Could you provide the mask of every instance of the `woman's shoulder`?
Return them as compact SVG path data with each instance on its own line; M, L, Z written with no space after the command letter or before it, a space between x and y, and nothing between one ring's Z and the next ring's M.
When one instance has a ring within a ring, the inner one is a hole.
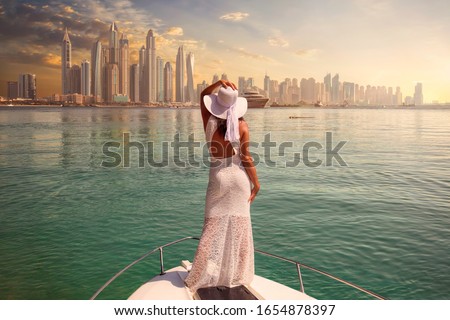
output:
M241 133L248 132L249 130L247 122L243 119L240 119L239 122L239 129Z

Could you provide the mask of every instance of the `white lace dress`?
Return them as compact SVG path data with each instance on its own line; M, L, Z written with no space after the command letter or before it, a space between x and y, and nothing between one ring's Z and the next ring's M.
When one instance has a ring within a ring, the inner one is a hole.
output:
M211 163L209 175L209 181L206 196L204 226L201 237L194 259L191 271L185 280L188 287L194 292L199 288L215 286L224 286L231 287L238 285L251 283L254 273L254 252L250 212L250 205L248 201L251 191L251 183L241 162L238 143L234 149L235 153L232 157L223 159L211 158ZM217 118L210 116L206 130L206 139L210 143L214 133L217 129Z

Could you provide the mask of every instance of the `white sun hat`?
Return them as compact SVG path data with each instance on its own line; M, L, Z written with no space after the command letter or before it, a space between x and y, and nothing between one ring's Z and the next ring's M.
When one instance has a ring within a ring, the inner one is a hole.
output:
M238 119L246 113L248 107L247 100L242 97L238 97L238 91L230 87L221 87L217 93L204 96L203 101L206 108L211 114L220 119L227 119L227 131L225 136L225 140L233 142L234 141L239 140L239 126Z

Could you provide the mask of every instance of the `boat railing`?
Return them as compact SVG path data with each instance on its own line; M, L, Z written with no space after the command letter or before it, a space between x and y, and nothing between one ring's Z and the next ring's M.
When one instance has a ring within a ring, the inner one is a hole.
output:
M352 287L377 299L382 300L386 300L386 298L351 282L342 279L329 273L310 266L288 258L266 252L261 250L255 249L254 252L276 259L287 262L296 266L300 287L299 291L303 293L305 292L301 270L303 268L325 276L348 286ZM164 248L168 247L187 240L201 240L197 237L190 236L179 239L158 247L148 252L122 269L111 278L101 287L100 287L90 299L92 300L96 299L101 292L123 273L138 263L154 253L159 252L160 264L160 275L165 274L164 261Z

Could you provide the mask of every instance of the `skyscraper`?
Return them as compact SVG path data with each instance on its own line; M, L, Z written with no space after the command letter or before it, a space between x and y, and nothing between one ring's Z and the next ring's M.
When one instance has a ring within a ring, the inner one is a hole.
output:
M332 78L331 97L331 102L334 103L339 103L340 101L340 89L339 74L337 74Z
M119 62L119 40L120 34L119 36L119 31L114 21L111 25L109 32L109 46L110 56L109 63L118 64Z
M119 65L118 63L119 69L119 93L124 94L122 95L128 96L129 92L129 60L130 62L129 53L129 43L127 38L125 34L123 33L119 42Z
M67 28L66 28L62 43L61 50L61 68L62 84L61 82L62 88L62 94L66 94L70 93L69 82L69 72L72 65L71 64L71 42L68 33Z
M146 41L146 46L144 68L144 90L143 95L144 93L144 102L152 102L156 101L156 54L155 39L153 35L153 31L150 29L147 34Z
M184 72L185 68L184 61L184 51L183 46L178 47L178 51L176 59L176 80L175 78L176 86L176 101L179 102L185 102L184 81Z
M331 90L332 86L331 85L331 75L329 72L324 78L324 101L327 105L330 101L331 103Z
M187 85L187 94L186 101L192 103L196 102L194 84L194 55L191 51L187 56L186 61L186 65Z
M37 96L36 77L34 74L21 74L19 75L18 84L18 94L19 98L30 99L35 100Z
M91 86L91 81L90 62L87 60L83 60L81 64L81 94L85 96L90 96L91 94L91 90L90 92Z
M106 102L113 102L114 100L114 96L118 94L119 94L119 70L117 64L108 64L106 67L106 98Z
M139 51L139 99L140 102L144 102L145 90L144 72L145 60L145 52L146 54L145 46L144 47L143 45Z
M137 64L132 64L130 68L130 100L133 102L139 102L139 74L140 66Z
M75 64L70 68L69 73L69 93L74 94L74 93L81 94L81 70L80 66Z
M266 74L264 78L264 91L266 92L266 96L267 98L271 98L270 91L270 77Z
M417 83L415 87L414 100L414 104L417 105L423 105L423 96L422 87L422 83Z
M158 56L156 60L156 64L157 68L156 73L157 93L157 97L156 101L159 102L164 102L164 60L160 57Z
M166 62L164 69L164 101L167 102L172 102L173 100L173 72L172 67L170 62Z
M217 83L215 82L219 81L219 77L218 74L214 74L212 81L212 84Z
M17 99L18 97L18 82L16 81L8 81L7 84L7 98L8 100Z
M91 93L94 97L94 101L101 102L102 92L102 67L103 69L102 60L102 45L100 41L96 41L93 46L91 52Z

